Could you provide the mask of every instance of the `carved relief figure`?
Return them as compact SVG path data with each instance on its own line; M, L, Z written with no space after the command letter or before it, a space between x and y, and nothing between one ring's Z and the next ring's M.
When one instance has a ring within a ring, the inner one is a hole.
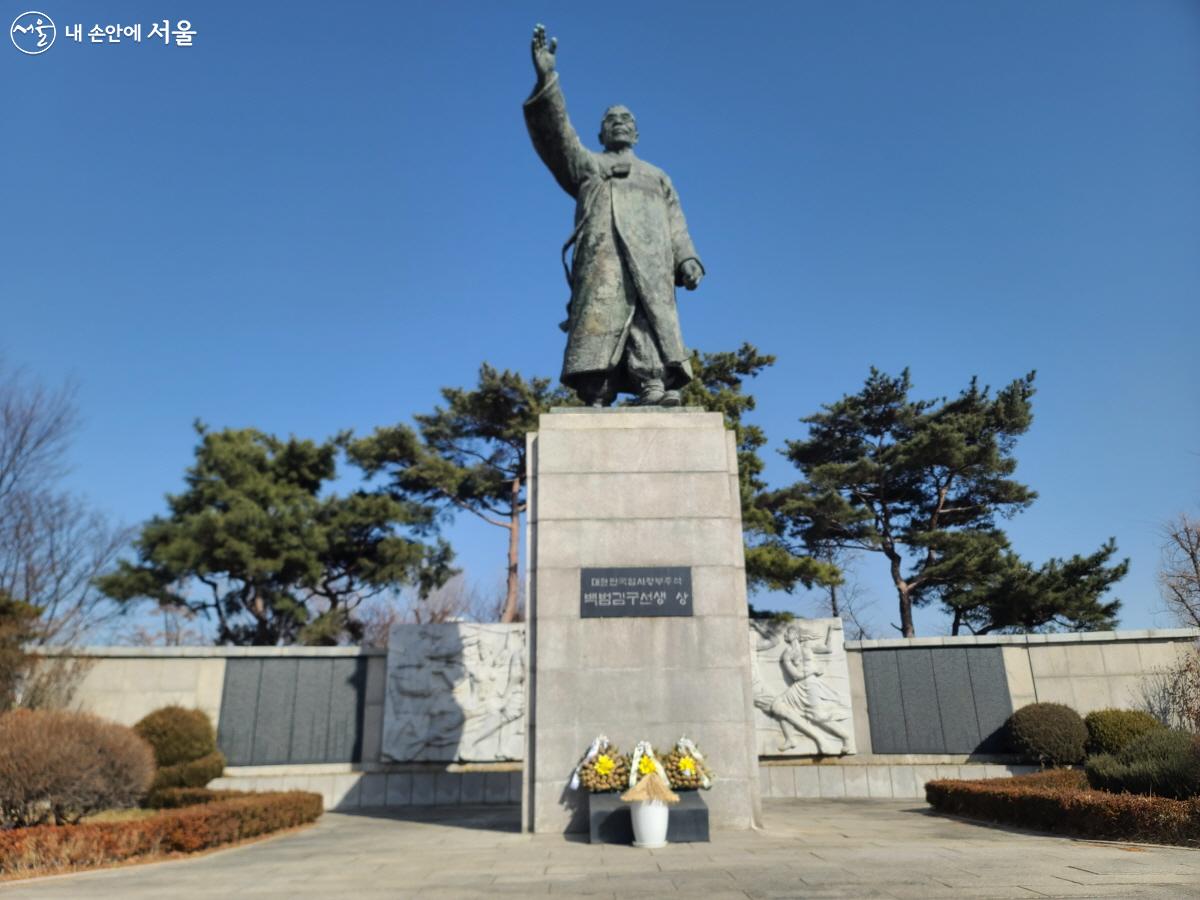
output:
M524 669L523 650L514 650L506 644L495 650L477 636L465 641L467 680L456 693L464 711L465 723L462 743L473 748L473 756L499 759L512 758L505 747L506 727L514 723L523 729L524 701Z
M812 740L821 755L838 755L852 751L853 741L850 703L826 678L833 651L832 644L834 624L827 625L823 640L797 623L790 623L783 628L783 649L778 661L788 687L774 697L764 693L761 678L755 685L755 705L779 723L784 739L777 750L784 753L795 750L803 736ZM770 649L776 642L759 633L758 651Z
M519 759L524 752L524 626L460 624L443 624L422 626L395 626L389 639L388 668L382 755L395 761L487 761Z

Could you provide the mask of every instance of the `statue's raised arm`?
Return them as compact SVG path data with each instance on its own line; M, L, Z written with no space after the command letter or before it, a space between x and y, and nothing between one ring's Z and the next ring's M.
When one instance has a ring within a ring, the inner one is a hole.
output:
M591 155L582 144L568 117L556 69L557 38L547 38L544 26L539 24L534 29L531 46L531 52L537 79L533 92L524 105L526 123L536 151L562 188L573 197L577 197L582 184L586 179L590 169Z

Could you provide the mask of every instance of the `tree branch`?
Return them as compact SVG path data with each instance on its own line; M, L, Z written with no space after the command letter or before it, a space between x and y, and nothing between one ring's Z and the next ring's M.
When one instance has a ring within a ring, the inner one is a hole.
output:
M464 510L473 514L489 524L499 527L505 528L509 527L508 523L490 518L464 502L444 491L439 491L446 500Z

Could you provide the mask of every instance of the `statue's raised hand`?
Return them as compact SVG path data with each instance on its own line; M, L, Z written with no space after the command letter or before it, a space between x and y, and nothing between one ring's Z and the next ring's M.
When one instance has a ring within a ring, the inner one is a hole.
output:
M539 84L543 83L555 69L556 59L557 38L547 39L544 25L538 24L534 28L531 47L532 59L538 78Z
M692 291L696 289L699 285L704 276L704 270L698 261L694 259L687 259L680 264L679 271L679 281L687 290Z

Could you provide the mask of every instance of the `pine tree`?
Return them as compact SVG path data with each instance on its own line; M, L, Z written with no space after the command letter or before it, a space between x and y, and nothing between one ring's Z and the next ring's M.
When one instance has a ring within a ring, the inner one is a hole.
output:
M756 377L777 360L773 355L762 354L752 344L744 343L735 352L693 353L692 366L696 376L683 393L683 404L722 413L727 427L734 430L738 456L738 468L745 552L745 569L749 589L793 590L797 584L836 584L840 577L836 566L819 561L785 541L778 527L778 520L764 501L770 495L763 476L764 464L759 452L768 441L761 427L746 422L743 417L756 408L755 398L744 389L745 380Z
M1100 604L1099 595L1124 574L1124 564L1109 568L1104 565L1114 549L1107 545L1095 555L1051 562L1036 570L1016 559L998 522L1030 506L1037 494L1010 477L1016 469L1015 443L1032 423L1033 372L1016 380L994 395L974 379L955 399L911 400L909 371L893 378L873 368L861 391L843 398L806 419L810 437L788 442L786 453L805 478L768 498L782 534L810 548L850 548L882 555L898 596L901 634L914 637L912 610L940 597L955 614L954 628L1037 628L1059 620L1083 627L1109 626L1119 604ZM1018 592L1008 601L996 594L1001 584ZM1021 610L1001 607L1016 602L1025 604Z
M371 436L348 442L348 455L371 476L382 473L389 479L383 493L397 501L413 500L438 507L442 512L464 511L507 531L506 592L501 622L513 622L519 618L519 578L520 518L526 508L526 433L537 430L538 416L552 407L579 405L573 394L543 378L526 379L508 370L501 372L485 363L480 369L476 388L442 388L444 404L430 413L415 416L416 429L403 424L377 429Z
M167 497L170 514L147 521L136 540L137 562L122 561L116 571L96 581L103 593L123 604L150 599L165 608L215 616L219 644L331 644L360 638L362 626L354 617L354 610L366 597L412 584L427 592L452 575L450 547L443 542L423 543L433 529L433 511L416 503L358 491L342 497L324 491L336 476L337 441L283 440L252 429L211 432L197 422L200 441L182 493Z

